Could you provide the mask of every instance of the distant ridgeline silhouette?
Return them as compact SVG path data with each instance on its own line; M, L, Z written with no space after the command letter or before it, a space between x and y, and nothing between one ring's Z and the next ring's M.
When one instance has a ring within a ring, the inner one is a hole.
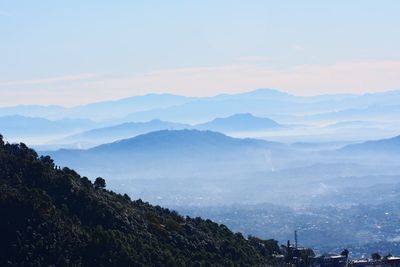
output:
M105 189L106 181L98 177L93 184L88 178L79 176L74 170L67 168L59 169L49 156L38 157L37 153L23 144L6 144L0 134L0 266L76 266L80 265L89 266L262 266L274 264L272 254L280 252L275 240L263 240L253 237L246 239L239 233L234 234L227 227L199 218L182 217L175 212L145 203L140 200L133 201L126 195L121 195Z
M356 153L362 153L360 154L369 153L379 153L392 154L396 154L400 153L400 135L398 136L390 138L372 141L368 141L358 144L353 144L345 146L345 147L341 150L345 152Z

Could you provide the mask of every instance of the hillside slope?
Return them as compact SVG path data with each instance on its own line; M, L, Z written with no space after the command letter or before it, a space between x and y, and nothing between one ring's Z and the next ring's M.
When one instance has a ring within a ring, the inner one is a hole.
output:
M246 239L240 234L234 234L227 227L199 218L183 218L175 212L145 203L140 200L131 201L127 195L123 196L104 189L100 182L92 184L86 177L82 177L69 168L58 169L50 157L41 157L23 144L7 144L0 135L0 213L3 217L0 221L0 266L7 266L137 266L265 266L271 263L271 254L279 249L274 240L265 241L255 238Z

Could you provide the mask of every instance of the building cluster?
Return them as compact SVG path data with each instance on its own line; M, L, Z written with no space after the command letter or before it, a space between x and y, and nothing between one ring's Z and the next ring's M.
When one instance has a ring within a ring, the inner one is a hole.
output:
M288 246L282 246L281 255L276 255L277 262L284 266L309 267L400 267L400 257L392 256L387 256L376 259L350 259L348 255L348 251L346 250L339 254L325 254L317 256L312 249L308 248L300 247L295 247L293 244Z
M385 257L378 259L362 259L352 260L348 262L348 266L361 267L399 267L400 265L400 257L390 256L386 257Z
M390 255L382 257L377 253L372 254L370 259L362 258L364 259L351 259L349 256L349 252L346 248L339 254L330 254L316 255L312 249L298 246L297 241L297 232L295 232L295 243L291 244L289 240L286 245L281 245L281 254L274 256L278 265L284 266L307 267L400 267L400 257Z

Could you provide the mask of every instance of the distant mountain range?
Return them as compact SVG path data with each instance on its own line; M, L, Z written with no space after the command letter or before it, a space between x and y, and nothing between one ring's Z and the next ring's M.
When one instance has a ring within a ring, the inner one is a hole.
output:
M52 105L50 106L28 105L20 105L18 106L4 107L0 107L0 116L8 116L17 115L29 117L40 117L50 119L59 119L65 117L63 116L58 116L58 114L62 114L66 109L66 108L59 106Z
M306 148L302 145L295 144L291 146L280 143L248 138L243 139L230 137L217 132L184 129L186 130L167 130L157 131L87 149L63 149L55 151L42 151L41 155L50 155L58 166L70 166L87 176L95 177L100 176L106 177L115 190L121 190L163 204L197 204L208 205L212 204L269 202L290 204L294 200L299 205L340 188L336 185L326 181L335 181L338 177L375 176L384 175L394 176L400 172L397 156L393 156L399 148L398 137L377 142L382 145L382 153L377 153L377 147L369 148L368 152L356 153L348 147L337 149L337 145ZM350 179L346 183L355 184ZM355 186L361 186L358 182Z
M73 135L67 137L59 140L54 141L55 143L66 144L72 143L73 144L79 144L79 146L92 146L98 144L113 142L117 140L124 139L151 132L155 131L164 130L171 130L188 129L192 127L192 126L185 124L176 123L157 120L152 120L147 122L134 122L124 123L112 126L99 128L94 129Z
M67 111L68 116L79 117L83 115L86 117L101 121L110 120L115 120L125 116L129 113L168 107L183 104L195 100L195 98L170 94L148 94L141 96L135 96L113 101L109 101L99 102L71 108Z
M276 118L283 115L290 115L297 116L299 120L303 116L317 114L331 113L343 110L360 109L370 109L372 113L381 111L375 110L374 106L380 106L384 107L398 105L400 98L400 91L392 91L380 93L358 95L350 94L326 95L308 97L291 95L280 91L269 89L260 89L254 91L245 93L228 95L228 94L205 98L201 98L179 105L132 113L123 118L123 120L149 120L153 118L158 118L164 120L177 121L189 123L211 120L217 117L225 117L232 114L243 113L251 113L257 116ZM306 119L320 120L325 118L307 116Z
M380 125L380 123L375 121L374 122L368 121L343 121L339 122L327 125L326 128L338 129L345 128L360 128L369 127L377 125Z
M106 101L68 108L57 106L21 106L0 108L0 116L13 115L33 116L53 119L70 118L84 118L99 121L129 122L134 121L147 121L156 119L194 124L214 119L218 117L224 117L239 113L251 113L258 116L299 115L322 114L354 109L371 109L372 113L381 111L372 107L382 107L383 111L387 106L396 106L400 101L400 91L392 91L380 93L358 95L350 94L325 95L308 97L292 95L272 89L259 89L254 91L237 94L224 94L211 97L189 97L167 94L153 94L131 97L113 101ZM322 119L318 116L311 119Z
M216 131L226 133L246 131L258 131L274 129L282 128L282 126L273 120L268 118L264 118L256 117L249 113L244 113L240 114L236 114L225 118L217 118L209 122L201 124L195 125L195 129L200 129Z
M11 115L16 115L40 117L51 119L74 118L82 118L100 121L105 121L114 120L118 118L123 117L130 113L159 108L163 108L171 106L179 105L196 99L195 98L170 94L149 94L141 96L136 96L115 100L98 102L74 107L48 106L38 106L32 105L28 106L0 107L0 116Z
M400 129L400 91L394 91L361 95L347 94L325 95L308 97L291 95L280 91L269 89L259 89L254 91L237 94L223 94L211 97L189 97L167 94L152 94L96 103L73 107L45 106L21 106L0 108L0 127L11 141L23 141L40 149L56 149L62 147L75 147L86 148L154 131L166 129L196 129L217 131L239 137L253 137L290 143L295 142L345 142L349 143L382 138L396 134Z
M16 138L28 137L45 136L65 134L69 134L72 132L79 132L95 127L95 125L100 125L86 119L73 119L51 120L46 119L42 118L32 117L27 117L19 115L11 115L0 117L0 130L4 135Z
M254 169L262 170L271 169L269 158L272 151L287 148L282 144L253 139L241 139L233 138L217 132L192 130L162 130L107 144L102 145L86 150L69 150L65 149L41 153L51 155L60 166L72 166L86 174L100 175L101 173L118 177L131 178L142 173L161 175L177 175L181 173L218 170L224 169L233 173L238 167L242 171Z
M388 154L395 154L400 155L400 135L395 137L386 139L371 141L364 142L359 144L353 144L345 146L342 150L344 152L355 153L360 154L371 153L375 154L379 153ZM400 161L399 159L399 163L400 165Z
M400 105L371 105L366 107L358 108L353 108L330 112L317 114L308 115L303 118L306 120L323 120L330 121L353 120L374 120L378 121L397 120L399 119L400 109Z
M267 118L256 117L248 113L244 114L237 114L224 118L218 118L212 121L206 123L195 125L177 123L158 120L153 120L146 122L136 122L124 123L112 126L94 129L77 134L58 140L54 141L54 143L63 144L74 144L80 147L88 147L100 144L133 137L138 135L161 130L171 130L194 129L216 131L226 133L261 131L279 129L283 127L283 126L272 120Z

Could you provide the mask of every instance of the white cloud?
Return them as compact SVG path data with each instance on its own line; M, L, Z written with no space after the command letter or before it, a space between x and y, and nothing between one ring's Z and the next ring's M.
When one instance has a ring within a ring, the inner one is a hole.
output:
M23 85L27 85L44 84L60 82L73 81L77 81L89 79L98 76L98 74L94 73L81 73L81 74L62 76L46 78L41 79L21 80L0 80L0 86L8 86Z
M247 57L242 57L238 58L238 61L245 62L267 62L272 60L274 58L267 56L245 56Z
M169 92L188 95L212 95L224 92L238 92L261 88L276 88L300 95L314 95L327 93L350 92L357 93L383 91L394 89L400 89L400 81L398 77L400 73L400 61L364 61L362 62L346 62L329 65L323 65L313 64L278 70L266 67L250 64L243 64L212 67L165 70L135 75L127 78L108 80L101 80L87 83L88 88L93 88L103 89L112 88L132 94L152 92Z

